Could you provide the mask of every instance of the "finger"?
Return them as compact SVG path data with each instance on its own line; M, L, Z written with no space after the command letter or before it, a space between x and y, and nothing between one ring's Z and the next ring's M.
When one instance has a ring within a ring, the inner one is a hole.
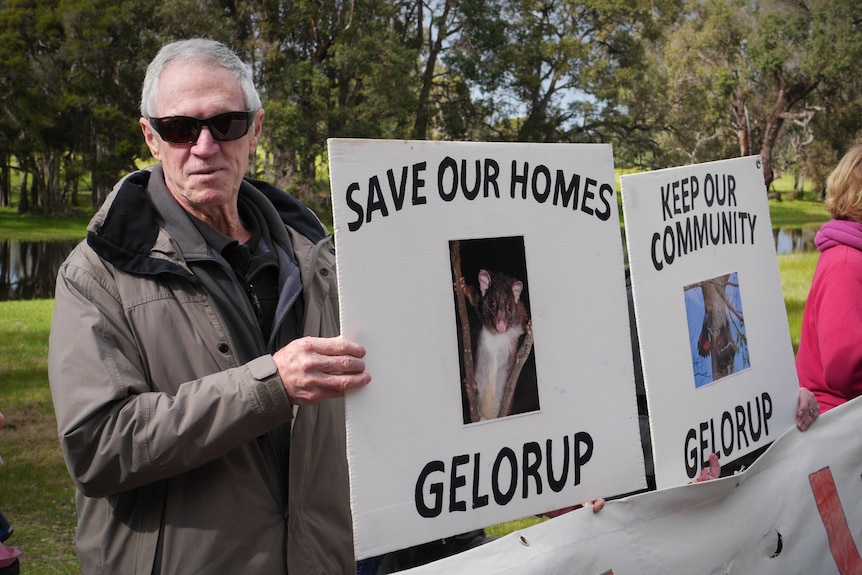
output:
M700 470L698 474L693 481L695 483L707 481L710 479L709 474L709 467L705 466Z
M307 381L303 389L305 397L309 400L316 403L325 399L344 396L346 392L362 387L370 383L371 377L367 372L352 374L339 374L323 375L318 378Z
M797 428L803 431L807 430L820 415L820 407L813 393L806 388L802 387L799 389L798 404L798 408L796 416L796 422Z
M694 483L707 481L719 478L721 473L720 466L717 455L714 453L710 453L709 456L708 465L704 466L693 481Z
M368 384L372 378L365 370L364 360L350 356L330 356L308 351L317 344L315 342L306 342L294 348L284 348L274 354L281 378L291 402L295 405L306 405L315 404L327 399L344 396L345 392Z
M346 392L365 386L372 380L370 374L362 373L362 374L325 377L313 382L306 382L301 386L291 386L288 390L288 395L292 403L296 405L313 405L328 399L343 397Z
M358 374L365 371L365 362L360 358L348 355L341 355L337 356L324 356L321 364L320 371L324 373L339 375L344 374Z
M363 371L355 374L338 376L339 380L337 384L341 395L348 391L363 387L371 382L371 375Z
M710 479L715 479L719 478L721 473L720 464L717 455L714 453L710 453L709 458L709 471Z
M334 356L349 356L359 358L363 358L366 353L365 348L357 343L346 339L341 336L333 338L310 338L314 344L315 351L323 355Z
M314 377L324 374L349 374L362 373L365 369L364 357L365 349L359 345L340 338L316 338L308 337L293 342L286 347L293 350L291 362L296 370Z
M798 429L801 431L805 431L810 428L813 423L819 416L819 412L812 409L797 414L796 424Z

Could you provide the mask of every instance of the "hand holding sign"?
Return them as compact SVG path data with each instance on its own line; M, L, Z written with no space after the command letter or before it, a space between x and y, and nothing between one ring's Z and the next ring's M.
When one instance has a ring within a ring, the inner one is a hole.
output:
M796 419L796 425L799 430L804 431L808 429L811 425L819 416L820 412L820 408L815 396L811 391L804 387L800 387Z
M340 337L334 338L322 338L306 337L294 341L277 351L273 356L290 401L295 405L310 405L318 403L326 399L343 396L347 390L364 386L370 382L371 376L365 370L365 349L360 345Z

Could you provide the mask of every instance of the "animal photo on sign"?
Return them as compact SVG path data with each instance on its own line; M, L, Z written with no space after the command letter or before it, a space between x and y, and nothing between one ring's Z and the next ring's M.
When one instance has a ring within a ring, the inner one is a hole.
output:
M539 404L526 264L523 237L513 237L458 240L449 241L461 375L462 415L465 425L539 410Z
M750 359L738 276L735 272L685 286L684 293L695 385L698 388L750 367Z

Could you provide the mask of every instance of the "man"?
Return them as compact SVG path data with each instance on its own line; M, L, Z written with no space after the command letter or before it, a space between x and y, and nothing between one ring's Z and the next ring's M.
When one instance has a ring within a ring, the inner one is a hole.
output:
M363 348L338 336L333 242L316 217L297 201L266 183L243 177L260 136L264 112L247 68L230 49L216 42L197 39L167 44L151 62L143 84L140 126L157 166L124 178L90 223L87 240L76 248L59 271L49 357L49 375L63 453L77 488L77 550L84 574L281 573L344 573L354 571L342 394L368 383Z

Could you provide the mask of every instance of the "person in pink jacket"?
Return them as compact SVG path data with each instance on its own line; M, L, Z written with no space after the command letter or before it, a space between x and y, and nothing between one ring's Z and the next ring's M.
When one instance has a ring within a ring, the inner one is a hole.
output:
M801 335L797 356L797 368L800 386L810 389L816 397L821 410L825 412L862 394L862 145L850 149L840 161L827 180L826 207L833 219L823 225L814 238L820 253L804 312Z

